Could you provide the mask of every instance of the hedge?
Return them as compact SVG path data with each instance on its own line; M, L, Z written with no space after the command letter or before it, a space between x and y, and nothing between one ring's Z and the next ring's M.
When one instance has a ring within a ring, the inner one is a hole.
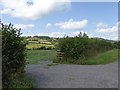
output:
M20 33L20 29L18 29L14 28L12 24L6 25L2 23L0 23L1 28L0 28L2 32L2 73L3 71L2 76L2 84L3 88L7 88L12 87L15 78L19 78L17 77L23 74L21 73L24 73L25 63L25 44L23 38L19 36L23 33Z
M90 38L86 35L88 34L84 34L80 33L78 36L74 37L67 37L69 36L62 38L63 39L59 40L58 49L64 51L65 54L63 58L65 60L71 60L75 61L80 60L86 60L90 57L94 56L101 52L105 52L106 51L114 48L115 47L114 44L113 44L110 42L106 40L97 38Z

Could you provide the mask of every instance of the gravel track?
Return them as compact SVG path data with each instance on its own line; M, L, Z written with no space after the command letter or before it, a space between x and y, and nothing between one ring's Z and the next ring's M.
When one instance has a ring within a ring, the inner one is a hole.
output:
M118 63L116 62L113 63L105 65L69 65L61 64L53 66L48 66L46 62L46 64L32 65L28 65L26 68L26 73L30 78L34 80L37 86L37 88L118 88Z

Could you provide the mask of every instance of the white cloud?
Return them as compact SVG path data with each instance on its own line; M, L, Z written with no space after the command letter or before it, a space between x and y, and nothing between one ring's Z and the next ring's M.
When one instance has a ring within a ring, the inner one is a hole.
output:
M118 40L118 27L120 26L120 22L118 22L113 26L111 26L111 27L106 24L100 23L97 24L97 27L96 32L100 34L102 36L104 36L104 38L114 40Z
M63 9L71 7L70 6L70 0L63 0L59 1L53 0L32 0L32 4L30 4L29 5L28 0L10 0L12 1L8 0L1 0L0 2L3 7L1 8L3 9L0 9L1 14L9 14L14 17L17 17L27 19L33 19L31 20L37 19L43 16L47 15L52 12L54 11Z
M41 33L36 34L32 35L34 34L30 34L26 33L28 34L23 33L23 36L47 36L56 38L60 37L59 38L67 36L73 37L78 36L78 35L80 32L85 33L90 37L95 37L91 35L93 34L87 32L81 31L77 31L75 32L66 33L64 32L58 32L44 33L43 32Z
M97 28L101 29L102 28L107 28L109 26L106 24L102 24L104 23L100 22L97 24Z
M53 25L50 23L49 22L46 26L47 29L49 27Z
M34 26L34 24L15 24L14 27L24 29L33 28Z
M87 33L89 32L79 31L75 31L77 32L64 33L66 32L53 32L48 35L48 36L53 37L62 37L67 36L74 37L79 35L77 34L81 33L79 32L86 33L90 38L92 34ZM45 35L45 34L44 33L44 35Z
M50 33L40 33L36 35L40 36L44 36L55 37L64 37L65 33L63 32L52 32Z
M96 32L105 33L111 33L119 31L118 30L118 23L114 26L110 27L109 28L107 24L99 23L98 22Z
M65 33L63 32L52 32L50 35L50 37L64 37Z
M77 31L72 33L74 35L72 36L77 36L80 32L81 31ZM83 32L82 30L81 32Z
M110 28L100 28L102 29L97 28L97 32L103 33L107 32L105 33L117 32L118 30L119 29L115 26L114 26Z
M75 30L80 30L86 28L87 24L88 24L88 20L84 19L86 20L78 21L76 21L72 19L67 20L69 21L57 23L54 25L57 26L61 29Z

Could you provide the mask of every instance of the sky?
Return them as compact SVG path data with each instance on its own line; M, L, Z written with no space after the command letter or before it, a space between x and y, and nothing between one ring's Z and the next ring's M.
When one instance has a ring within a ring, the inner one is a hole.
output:
M34 35L42 36L59 37L63 37L67 35L72 37L77 35L81 32L85 32L90 37L96 37L108 39L113 40L117 40L118 38L118 24L119 26L118 17L118 3L116 2L71 2L71 0L63 0L59 1L53 0L18 0L1 0L0 3L0 11L1 17L2 22L7 24L11 22L16 28L21 28L22 36L36 36Z

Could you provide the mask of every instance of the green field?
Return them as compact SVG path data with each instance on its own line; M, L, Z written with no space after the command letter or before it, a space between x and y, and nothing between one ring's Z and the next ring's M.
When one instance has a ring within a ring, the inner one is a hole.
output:
M49 48L54 49L55 48L54 45L42 44L31 43L25 46L27 47L25 48L30 49L36 49L44 47L44 48L49 49Z
M76 63L79 64L94 65L103 64L107 64L118 60L118 50L116 49L108 51L107 52L101 53L96 56L92 57L87 60L80 60ZM49 60L56 61L57 60L56 57L56 51L54 50L27 50L27 64L38 64L41 62L39 61L45 60ZM65 64L73 64L75 63L71 63L71 60L67 61L63 60L58 62L58 63Z
M56 54L55 50L27 50L27 64L39 64L41 60L55 60L56 58Z
M55 49L55 46L57 43L56 39L43 39L32 37L24 40L27 40L25 41L29 43L26 45L26 49L31 50L48 50Z

